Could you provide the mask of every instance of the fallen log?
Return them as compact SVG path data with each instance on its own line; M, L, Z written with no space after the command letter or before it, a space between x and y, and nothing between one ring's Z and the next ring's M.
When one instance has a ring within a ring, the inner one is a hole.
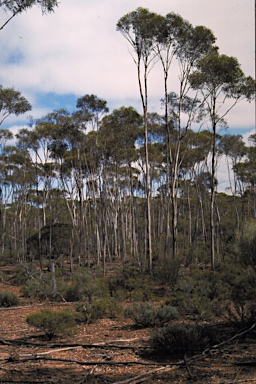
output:
M100 349L118 349L129 350L152 349L152 347L148 346L127 346L114 344L109 344L97 343L93 344L75 343L53 343L49 344L41 343L34 343L21 339L16 340L12 340L0 339L0 345L8 345L36 347L55 348L70 348L81 347L85 349L99 348ZM111 343L111 341L107 342ZM118 340L114 341L117 342ZM123 338L122 341L123 343Z
M117 366L124 365L129 366L133 365L152 366L161 366L165 365L165 364L161 363L152 363L141 361L121 361L123 362L117 361L82 361L74 359L57 358L51 357L40 356L34 355L32 355L28 357L22 358L10 356L3 360L7 363L22 363L30 361L51 361L56 362L75 363L79 365L85 365L89 366L96 365L119 365Z

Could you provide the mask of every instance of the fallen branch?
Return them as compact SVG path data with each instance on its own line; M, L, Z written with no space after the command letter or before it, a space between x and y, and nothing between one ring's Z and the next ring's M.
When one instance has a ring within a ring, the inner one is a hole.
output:
M42 356L42 354L47 354L48 352L37 355L33 355L23 358L13 358L11 356L3 360L7 363L21 363L29 361L49 361L70 363L74 363L85 366L112 365L118 366L123 365L128 366L128 365L157 366L161 366L161 367L123 381L114 383L115 384L135 384L146 380L151 375L169 371L178 366L184 366L189 369L188 363L201 358L215 350L248 333L255 328L256 324L253 324L249 329L239 332L235 335L227 340L208 348L201 353L190 357L183 360L178 361L174 363L151 363L140 361L127 361L123 362L105 361L82 361L74 359L55 358ZM125 346L121 347L116 345L82 344L52 344L48 345L23 342L23 344L36 347L40 346L52 348L60 347L73 348L77 347L88 348L101 348L106 349L110 348L127 349L141 349L138 347L129 347ZM17 345L17 343L21 343L21 341L13 341L0 339L0 344L9 345ZM237 382L246 382L246 380L240 380ZM256 379L249 379L252 381L256 381Z
M33 308L45 306L45 307L52 306L60 306L58 307L67 306L72 306L73 304L73 303L65 301L61 303L60 302L50 303L38 303L29 305L21 306L4 307L0 307L0 311L13 310L25 309L29 308ZM63 300L65 300L64 297Z
M32 356L40 356L49 354L53 353L66 351L71 350L82 348L79 346L77 347L72 347L57 349L49 351L37 353L36 353ZM30 357L33 355L29 354L22 354L19 356L26 357Z
M197 355L195 355L187 359L187 361L190 361L203 356L210 353L219 348L242 336L248 333L255 328L256 324L255 322L250 328L243 331L239 332L230 338L220 343L210 347L206 349L201 353Z
M148 372L142 374L129 379L113 383L114 384L133 384L140 383L140 382L148 380L149 376L160 373L172 371L173 367L161 367Z
M35 347L56 348L73 348L81 347L85 349L97 348L104 349L121 349L128 350L151 349L151 347L149 346L142 346L144 347L136 346L123 346L112 344L108 345L110 344L97 343L93 344L73 343L72 344L66 343L56 343L52 344L38 343L26 342L28 341L20 339L18 340L10 340L0 339L0 345L13 345L24 346Z
M230 382L225 382L222 384L229 384L240 383L244 383L248 382L246 383L256 382L256 378L252 378L248 379L243 379Z
M241 332L239 332L235 335L229 339L222 342L204 350L201 354L195 355L188 358L185 357L184 360L181 360L175 363L169 363L169 367L163 367L156 370L154 370L147 372L142 375L137 376L130 379L119 382L115 382L114 384L136 384L142 381L140 380L146 378L147 380L148 376L150 376L155 373L167 372L178 366L184 365L188 372L190 377L194 379L191 373L188 363L188 361L192 361L200 358L205 356L206 354L210 354L212 351L217 349L222 346L227 344L232 341L247 333L248 333L253 329L255 328L256 324L253 324L250 328ZM233 384L234 382L230 383L226 383L229 384ZM248 381L251 381L249 380L245 380L244 382ZM256 379L253 379L253 381L256 381ZM238 382L242 382L244 381L236 381Z
M31 361L51 361L58 362L75 363L79 365L85 365L89 366L96 365L119 365L117 366L124 365L134 365L153 366L159 366L159 365L163 366L165 364L155 363L151 363L139 361L121 361L123 362L118 361L114 362L115 361L82 361L74 359L55 358L42 356L32 355L30 357L20 358L9 356L9 357L5 359L6 363L21 363Z

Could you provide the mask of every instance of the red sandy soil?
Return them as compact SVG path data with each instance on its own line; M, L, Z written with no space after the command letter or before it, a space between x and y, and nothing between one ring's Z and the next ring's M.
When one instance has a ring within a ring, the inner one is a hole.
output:
M78 326L78 331L74 336L65 338L57 338L50 342L45 337L43 333L26 324L26 316L43 308L57 309L68 308L72 309L73 305L65 304L36 303L20 297L21 302L18 308L0 308L0 383L67 383L71 384L76 383L147 383L151 384L156 383L214 383L218 384L237 383L256 383L256 351L254 338L256 334L250 334L243 340L237 339L214 350L207 354L188 361L187 367L183 364L175 365L175 360L169 360L169 368L164 363L168 362L168 357L143 357L142 352L147 350L150 345L151 330L136 328L131 320L123 319L103 319L94 324L83 324ZM19 288L0 282L0 291L11 291L20 296ZM47 360L46 359L64 359L67 361ZM61 344L53 348L51 344ZM80 344L84 346L72 346L72 344ZM125 349L121 347L131 347L131 349ZM125 363L120 365L113 363ZM244 365L236 365L240 362ZM90 347L93 343L95 347Z

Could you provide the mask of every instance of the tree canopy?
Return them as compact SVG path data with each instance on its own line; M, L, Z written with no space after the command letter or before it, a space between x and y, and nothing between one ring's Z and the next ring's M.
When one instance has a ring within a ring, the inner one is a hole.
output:
M43 14L45 14L53 12L54 10L58 5L58 1L56 0L0 0L0 9L4 11L5 12L11 12L12 15L5 23L1 25L0 30L1 30L17 15L35 6L39 7L42 11Z

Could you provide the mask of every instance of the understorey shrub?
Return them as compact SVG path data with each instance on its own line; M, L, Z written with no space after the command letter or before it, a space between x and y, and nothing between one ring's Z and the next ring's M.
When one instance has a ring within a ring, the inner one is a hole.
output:
M255 302L256 290L256 276L255 272L248 273L233 284L231 298L226 304L223 312L225 317L238 328L248 328L252 326L256 321L256 306Z
M112 286L111 290L114 297L116 292L122 290L126 292L127 298L131 301L149 301L152 297L152 291L150 287L151 286L148 282L149 277L141 272L137 264L127 263L120 270L115 281L112 281Z
M240 260L243 265L250 266L255 270L256 270L256 219L251 219L253 220L248 220L244 225L241 232L240 236L237 236L237 240L236 243L237 247L237 251L239 255Z
M135 304L125 309L124 314L126 318L130 318L138 325L144 327L151 327L163 325L179 317L179 314L176 308L170 305L163 305L155 307L147 303L135 303Z
M26 318L26 322L30 325L43 331L44 331L48 339L50 340L57 336L62 336L71 335L75 330L76 325L75 314L67 310L61 310L57 311L48 309L42 309L41 311L29 314Z
M117 289L112 291L112 295L114 299L115 298L118 302L123 302L128 298L128 294L127 293L124 289L120 288Z
M121 307L118 306L116 300L112 298L103 298L101 299L97 299L92 302L94 303L82 302L78 303L76 307L76 318L78 322L82 322L87 324L92 323L99 319L107 317L113 318L119 316L121 312Z
M190 355L194 353L197 353L205 349L209 346L211 337L204 326L197 325L191 324L176 324L178 325L173 325L155 329L152 336L152 343L155 350L160 353L164 353L171 357L178 357L186 355Z
M231 290L229 282L227 282L224 275L218 271L202 270L195 270L185 279L180 279L176 291L173 292L172 304L178 308L181 313L190 315L201 320L209 320L215 313L215 309L221 301L227 300L231 294Z
M251 302L230 302L226 304L225 309L225 314L228 320L236 327L240 329L249 328L255 323L256 323L256 304Z
M65 299L70 302L81 301L88 301L89 303L93 303L94 299L97 298L109 297L110 295L108 283L104 278L100 278L94 277L91 273L86 270L80 270L75 273L72 279L72 284L68 289L65 295Z
M19 304L19 299L17 295L11 292L3 291L4 292L0 292L0 307L6 307L15 306Z
M181 262L178 260L168 259L164 259L166 260L159 260L156 264L154 271L154 274L156 278L160 283L165 284L169 287L173 289L177 283L179 279L180 275L180 268Z
M60 277L56 277L54 273L48 272L43 272L39 276L35 278L31 278L26 281L26 284L21 287L21 291L24 297L29 298L35 298L39 300L47 300L62 301L65 296L67 289L67 285L65 281Z
M40 272L30 263L21 263L23 264L19 264L14 268L14 272L11 281L13 281L11 282L20 286L25 285L27 281L28 280L32 278L37 278Z

